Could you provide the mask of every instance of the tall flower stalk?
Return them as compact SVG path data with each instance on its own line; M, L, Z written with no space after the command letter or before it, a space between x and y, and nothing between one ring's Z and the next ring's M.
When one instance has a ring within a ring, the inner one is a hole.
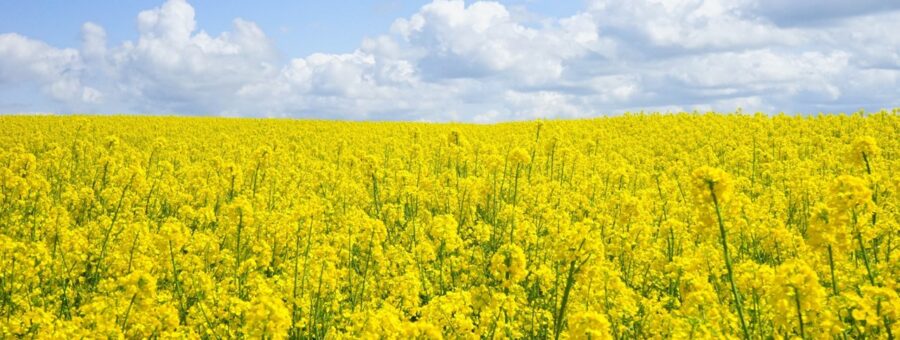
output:
M698 169L694 173L694 177L697 182L696 189L702 204L707 204L711 203L715 211L726 270L727 279L728 279L742 331L745 339L749 339L750 337L747 325L744 317L741 296L735 284L733 267L728 245L726 228L722 216L721 205L725 200L729 199L732 191L732 186L730 177L723 171L719 169L704 166Z

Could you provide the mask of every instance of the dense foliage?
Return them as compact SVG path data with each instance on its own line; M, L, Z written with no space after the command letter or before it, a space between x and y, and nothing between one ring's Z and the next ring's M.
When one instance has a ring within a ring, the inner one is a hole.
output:
M900 335L900 231L900 111L870 114L807 116L724 115L718 114L630 115L592 120L523 122L488 125L140 117L0 117L0 337L218 338L558 338L886 338Z

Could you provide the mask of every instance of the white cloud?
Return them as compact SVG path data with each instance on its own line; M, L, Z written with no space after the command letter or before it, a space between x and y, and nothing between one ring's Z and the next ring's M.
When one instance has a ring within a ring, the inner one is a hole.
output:
M22 36L15 33L0 34L0 91L8 91L15 92L21 87L30 85L36 87L42 95L54 101L61 103L72 110L84 108L86 104L98 103L102 97L102 93L96 89L83 85L82 80L85 70L85 65L78 50L70 49L63 49L52 47L45 43Z
M138 16L139 39L135 42L127 42L111 51L111 60L116 71L116 86L124 90L119 95L131 106L143 111L157 111L200 114L216 114L241 104L232 100L240 89L249 83L259 82L278 73L276 48L256 24L239 18L234 20L232 30L215 37L211 36L204 31L197 31L193 7L181 0L170 0L159 8L141 12Z
M784 85L795 86L806 86L818 82L828 81L829 77L840 74L846 69L849 57L847 53L839 51L828 54L817 52L794 53L786 52L777 53L768 49L740 52L728 52L676 59L668 62L671 70L668 74L685 84L697 88L723 87L771 89Z
M572 104L577 101L575 96L557 92L547 91L541 91L530 93L525 93L513 91L507 91L504 96L505 101L509 103L509 108L514 119L533 119L550 116L570 118L586 117L591 115L594 112L586 112L583 108Z
M196 24L194 7L182 0L170 0L158 7L137 14L138 37L110 47L103 26L88 21L81 28L82 43L78 49L57 47L14 33L0 34L0 91L20 94L28 83L47 101L31 107L86 112L132 112L369 119L498 121L542 117L579 117L635 110L733 110L740 106L746 111L833 111L900 106L900 11L894 1L866 0L852 4L840 1L817 2L813 9L771 0L704 0L588 1L583 11L565 18L535 18L533 13L487 1L435 0L409 17L396 19L389 34L366 38L355 51L282 58L272 40L253 22L235 18L231 30L212 37Z
M778 0L760 0L747 6L750 12L782 26L799 26L828 24L828 21L880 12L900 9L900 2L893 0L856 0L852 1L838 0L794 0L790 1Z
M409 49L417 53L415 58L423 75L431 79L454 78L480 78L501 76L529 84L539 84L557 81L563 72L565 62L582 55L598 40L596 27L590 15L586 13L571 18L567 18L550 27L530 28L514 20L504 6L495 2L477 2L467 6L461 1L436 0L408 19L397 19L391 30L400 36Z
M105 59L107 51L106 46L106 32L101 26L91 22L88 22L82 25L82 42L81 55L88 60L97 60L101 61Z
M745 10L749 0L665 0L627 1L595 0L590 3L589 11L601 20L601 28L609 30L648 49L644 52L660 53L659 47L677 50L694 50L725 49L737 47L743 48L776 44L795 44L804 40L796 30L782 29L767 21L746 16Z

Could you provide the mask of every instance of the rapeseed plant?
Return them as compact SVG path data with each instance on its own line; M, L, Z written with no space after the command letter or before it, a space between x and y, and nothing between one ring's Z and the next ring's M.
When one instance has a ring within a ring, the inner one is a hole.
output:
M0 338L338 338L393 339L562 338L566 339L701 338L888 338L900 333L900 299L898 295L900 231L900 110L866 114L801 116L693 114L644 114L588 120L519 122L488 125L130 117L0 117Z

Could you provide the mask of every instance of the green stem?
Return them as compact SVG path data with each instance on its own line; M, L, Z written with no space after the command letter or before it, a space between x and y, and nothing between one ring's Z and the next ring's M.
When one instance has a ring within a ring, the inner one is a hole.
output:
M130 302L126 310L125 314L123 318L122 330L123 334L126 332L127 324L130 313L131 310L136 299L137 293L135 293L130 300Z
M554 321L554 332L555 334L554 339L558 339L561 332L565 313L565 311L571 289L574 284L575 262L573 259L570 263L568 274L564 291L562 298L561 304Z
M179 319L182 324L185 322L187 315L187 310L184 304L183 292L178 275L174 249L171 241L169 241L170 259L171 259L172 271L174 283L174 289L178 299L179 315Z
M870 175L872 174L871 166L870 165L867 154L864 152L862 152L862 156L866 166L867 173Z
M723 253L727 271L727 277L729 281L734 299L742 330L745 339L750 339L745 320L743 315L741 299L735 284L733 276L733 270L727 244L727 235L717 197L713 188L713 183L708 181L708 184L715 209L719 226L721 241L723 249Z
M831 282L833 293L836 297L838 294L838 290L836 282L833 257L832 246L829 244L827 249L830 268L831 278Z
M805 338L805 332L804 323L802 315L799 292L796 287L793 287L795 295L795 303L797 310L797 315L799 323L800 328L800 332L801 338Z
M855 234L858 245L867 273L867 277L869 280L871 285L874 286L876 285L874 275L872 272L867 253L865 249L863 241L862 242L861 232L857 229ZM854 217L854 226L856 220Z

